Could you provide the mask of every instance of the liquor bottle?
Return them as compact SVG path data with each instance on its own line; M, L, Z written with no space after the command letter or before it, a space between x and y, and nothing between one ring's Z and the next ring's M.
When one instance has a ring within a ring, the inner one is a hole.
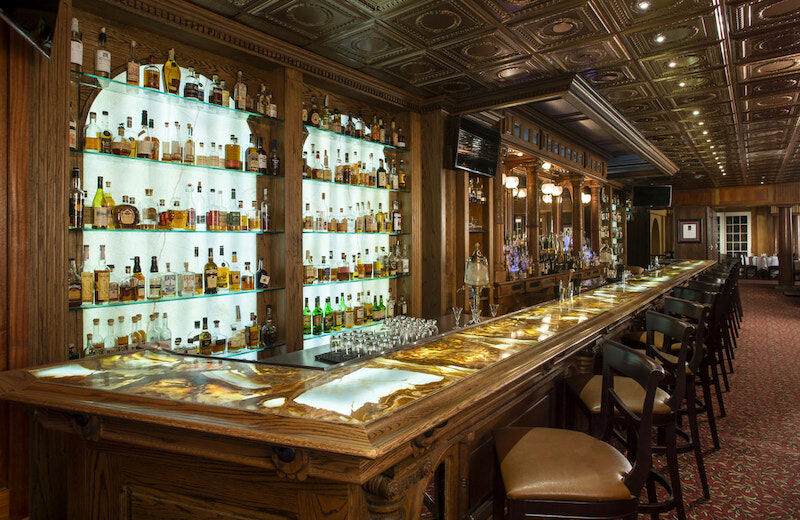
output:
M235 108L239 110L246 111L247 109L247 88L242 79L242 71L238 69L237 76L237 81L233 89Z
M170 145L171 151L171 157L170 159L172 162L181 163L183 158L182 142L179 122L175 120L173 129L171 135L171 141Z
M263 147L263 139L260 137L258 137L256 146L257 164L257 171L262 174L266 174L270 172L270 158L267 154Z
M132 274L130 265L125 267L125 272L121 279L119 286L120 297L119 299L124 302L135 301L135 290L132 284Z
M198 95L198 86L199 82L196 76L195 71L193 67L189 67L188 70L189 72L184 84L183 97L193 99L198 99L202 100Z
M172 162L172 153L171 149L172 145L172 133L169 127L169 122L165 121L164 126L164 131L162 135L163 139L161 141L162 144L161 149L161 160L165 162Z
M309 250L307 250L303 267L303 281L304 285L308 285L314 283L316 280L317 273Z
M377 170L377 188L388 188L388 177L386 169L385 170L383 159L379 159L379 166Z
M196 280L195 273L191 272L189 268L189 262L184 262L184 271L177 277L178 283L178 294L182 297L189 297L194 296L196 289L195 282Z
M148 56L148 62L143 71L143 87L161 91L160 90L160 75L159 70L154 61L155 59L153 55Z
M221 189L217 191L216 203L217 205L217 230L222 231L227 231L228 226L227 215L228 213L227 208L222 190Z
M315 226L315 222L314 215L310 209L310 203L306 203L305 210L303 214L303 230L308 231L314 230Z
M402 214L400 210L400 204L399 200L393 201L392 221L392 225L391 232L396 233L402 233Z
M341 260L337 269L337 275L336 277L337 281L350 281L350 267L347 261L346 255L343 251L341 254Z
M125 125L121 122L118 127L117 134L112 141L111 148L111 154L117 155L130 156L131 150L130 142L128 140L125 135Z
M365 308L362 303L361 297L361 293L357 293L357 299L354 308L355 313L354 324L357 326L363 325L365 322Z
M261 204L260 215L260 229L263 231L271 231L271 206L269 202L268 192L268 188L264 187L263 190L263 196Z
M103 336L103 349L104 353L108 353L116 351L116 330L115 323L116 323L114 318L109 318L106 322L106 328L105 333Z
M227 290L229 286L229 264L225 261L224 252L224 246L220 245L219 250L220 262L217 268L217 288L221 290Z
M151 263L150 274L148 278L148 290L147 299L152 300L162 299L162 285L161 276L158 270L157 256L151 256Z
M179 89L181 76L180 68L175 60L175 53L174 48L170 48L167 60L163 67L163 75L165 90L168 93L177 95L179 93Z
M183 148L183 164L195 164L195 146L193 138L193 129L191 124L187 122L187 137L184 143Z
M101 116L99 136L100 144L99 152L104 153L112 153L112 146L113 136L109 124L109 115L108 111L103 111Z
M217 294L218 274L217 266L213 260L213 248L208 248L208 261L205 265L203 271L204 275L203 284L205 294Z
M69 146L70 150L77 150L77 123L74 116L73 106L70 100L70 110L69 133Z
M184 229L194 231L197 227L197 216L198 214L196 204L196 199L194 196L194 192L191 184L187 184L184 193L183 203L186 214L186 221Z
M131 85L140 86L140 64L136 58L136 42L131 39L130 48L130 54L126 69L126 82Z
M225 80L220 80L221 98L221 104L223 107L230 108L230 91L227 89Z
M271 149L268 164L268 172L270 175L277 176L281 174L281 162L278 153L277 144L277 140L273 139L271 142ZM259 153L263 152L263 148L261 146L261 138L259 138Z
M311 110L309 114L309 121L311 126L319 127L321 123L321 118L316 102L316 97L312 95L312 106Z
M305 99L305 95L302 96L301 120L301 121L303 125L310 125L309 112L306 105Z
M118 316L118 323L116 327L116 352L123 352L129 349L129 344L128 327L125 326L124 320L124 316Z
M397 138L397 142L396 146L399 148L406 148L406 144L405 139L402 128L399 128L398 131Z
M220 320L213 320L214 326L212 333L213 340L212 345L212 354L217 354L224 353L226 348L227 342L228 337L224 333L220 326Z
M257 97L256 106L256 112L263 115L267 115L268 109L268 103L266 89L266 85L263 83L261 83L259 93Z
M162 230L166 230L170 228L171 216L171 210L166 205L165 199L160 199L159 204L157 209L158 213L158 217L156 227L156 229Z
M241 275L242 275L237 259L237 253L234 251L232 254L232 258L231 263L229 269L228 277L229 291L233 292L241 290Z
M250 145L245 152L245 171L254 172L259 172L259 162L258 147L256 143L256 137L251 133L249 141Z
M277 328L274 323L272 317L272 305L266 305L266 317L264 323L261 328L260 335L260 342L261 348L268 348L274 345L277 339Z
M77 266L75 258L70 258L69 261L67 281L68 285L68 302L69 308L76 308L81 306L82 302L82 281L81 276L77 271Z
M272 91L268 89L267 97L268 101L267 108L267 116L273 118L278 118L278 109L277 105L274 101L274 97Z
M151 153L150 160L158 160L159 154L160 145L160 141L155 134L154 125L153 119L149 119L148 124L148 137L151 142Z
M161 324L159 328L159 337L158 346L163 349L170 349L172 344L172 333L169 327L168 322L168 317L166 312L161 314Z
M376 113L373 116L373 121L370 135L371 141L376 142L380 142L380 127L378 119Z
M315 300L315 307L312 314L312 335L318 335L323 333L323 312L320 306L320 298L318 295Z
M131 278L131 286L134 293L134 300L145 300L145 291L146 287L145 278L141 271L139 255L132 258L134 262L133 269L133 274Z
M231 197L229 206L229 210L227 216L227 227L228 231L240 231L241 215L238 209L236 197L236 191L234 187L231 191Z
M204 355L212 355L212 336L208 329L208 318L203 316L202 323L202 330L198 338L198 350L199 354Z
M231 332L228 338L227 348L228 352L236 352L244 349L247 345L247 339L249 339L249 332L243 326L241 322L241 313L240 306L236 304L235 315L235 320L231 327Z
M72 18L71 25L70 59L71 65L71 71L79 73L82 71L83 59L83 52L82 35L79 29L79 20L76 18Z
M344 327L347 329L353 328L355 324L355 317L354 310L352 304L352 295L348 295L347 299L347 303L345 307L344 318Z
M168 261L166 264L166 270L161 277L161 298L173 298L177 296L178 286L178 277L177 273L171 271L170 264Z
M331 307L330 297L326 297L325 304L323 322L323 333L328 333L332 331L335 322L335 318L332 306Z
M94 300L96 304L109 303L110 268L106 265L105 256L105 245L100 245L100 258L98 262L94 267L93 279L94 285Z
M331 130L331 114L328 106L329 98L326 94L323 105L324 104L321 123L320 123L319 127L324 130Z
M265 289L269 287L270 277L264 265L263 257L259 257L258 262L258 269L255 276L256 284L256 289Z
M195 277L195 294L199 295L204 293L204 282L205 274L204 266L201 262L199 256L199 247L195 246L194 249L194 253L193 270Z
M386 304L386 318L393 318L395 315L395 309L396 303L392 295L391 287L389 291Z
M365 322L370 323L374 321L373 308L373 304L371 298L371 291L367 291L366 299L363 301L364 307Z
M92 213L93 217L92 228L97 229L108 229L110 224L110 212L106 198L103 189L103 178L98 176L97 183L97 189L92 204Z
M115 228L120 229L136 229L140 219L139 210L132 204L130 202L127 196L123 196L122 203L114 206L111 213L112 217L112 222Z
M69 215L68 226L74 228L81 228L83 224L83 201L84 193L81 187L80 171L79 168L72 168L71 181L72 186L69 193Z
M305 300L305 304L302 312L303 320L303 334L312 334L313 332L312 313L308 305L308 299L306 296Z
M234 134L230 136L231 142L225 145L225 168L237 170L242 170L241 151L237 139Z
M95 52L95 75L106 78L110 77L111 63L111 53L106 47L107 39L105 27L101 27L98 37L98 46Z
M250 230L248 229L249 221L248 214L243 205L243 201L239 199L238 204L238 209L240 221L239 228L240 231L246 231Z
M209 88L209 96L208 103L212 104L221 105L222 103L222 88L219 82L217 74L212 74L212 80L211 84Z
M254 349L258 348L260 337L260 328L258 324L256 313L251 312L250 317L250 321L248 325L248 346L250 349Z
M241 291L250 291L254 290L255 286L255 280L253 272L250 269L250 262L245 262L245 270L241 274Z

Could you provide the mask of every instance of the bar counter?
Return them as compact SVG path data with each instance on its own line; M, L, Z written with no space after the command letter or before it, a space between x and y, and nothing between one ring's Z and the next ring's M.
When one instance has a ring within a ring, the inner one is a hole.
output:
M441 487L447 518L459 518L481 506L490 486L491 428L508 424L550 424L555 416L555 382L573 363L574 354L672 288L712 265L709 261L685 261L629 281L587 291L568 304L549 302L427 340L414 346L333 371L325 371L183 356L157 351L139 351L0 374L0 399L28 406L33 416L32 480L41 484L32 495L32 518L198 518L211 511L234 518L285 518L418 519L425 489L432 475ZM46 471L49 479L35 478Z

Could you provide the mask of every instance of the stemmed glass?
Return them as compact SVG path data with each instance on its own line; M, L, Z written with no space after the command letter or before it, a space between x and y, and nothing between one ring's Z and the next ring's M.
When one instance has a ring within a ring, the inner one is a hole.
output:
M489 305L491 315L494 319L496 317L499 309L499 303L494 303Z
M452 306L452 311L454 315L455 321L455 328L459 328L460 326L460 320L463 309L463 307L459 306Z

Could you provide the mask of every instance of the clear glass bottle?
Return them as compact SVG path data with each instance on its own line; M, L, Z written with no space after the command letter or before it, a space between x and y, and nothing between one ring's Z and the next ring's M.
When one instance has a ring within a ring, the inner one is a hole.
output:
M247 89L246 85L243 81L242 76L242 71L238 69L237 76L237 81L234 87L233 92L234 98L235 108L239 110L246 111L247 109Z
M110 299L110 279L111 271L106 264L105 253L105 245L100 245L100 255L98 263L94 267L94 300L96 304L108 303Z
M71 22L70 53L70 61L71 71L80 73L82 71L83 59L83 51L82 34L79 28L79 20L76 18L72 18Z
M148 291L147 298L150 300L162 299L162 281L158 269L157 256L151 256L151 264L150 273L148 277Z
M237 292L241 290L241 275L242 275L240 267L238 263L237 255L236 251L232 251L232 259L229 268L228 277L228 281L229 291L233 292Z
M169 327L168 320L168 316L165 311L161 316L161 323L159 329L159 346L163 349L171 349L172 343L172 332Z
M195 71L193 67L188 67L188 75L185 80L184 85L183 95L185 98L196 99L200 99L198 95L198 80Z
M183 159L183 152L182 148L183 140L181 135L181 131L179 122L175 120L171 136L171 142L170 146L171 150L171 162L181 163Z
M98 35L98 45L95 51L95 75L106 78L110 78L111 62L111 54L107 47L107 43L106 28L102 26Z
M254 274L250 268L250 262L245 262L245 268L241 275L241 291L250 291L254 290L255 286L254 280L255 280Z
M142 202L140 210L139 209L140 218L139 229L155 229L158 221L158 209L153 196L153 192L152 188L145 188L145 196Z
M178 277L177 273L171 271L171 266L170 262L166 262L166 271L161 276L161 297L165 299L170 298L175 298L178 294Z
M213 320L214 327L211 332L213 339L212 354L220 354L225 353L228 339L227 334L225 334L220 326L220 320Z
M260 211L260 229L263 231L271 231L271 206L269 201L268 192L268 188L264 186L263 190L263 194Z
M195 164L196 159L195 154L195 144L193 138L193 129L191 124L187 122L187 136L183 146L183 164Z
M230 138L231 142L225 145L225 168L237 170L242 170L241 151L238 141L235 135L231 135Z
M188 261L184 263L184 271L178 276L179 286L178 290L181 297L190 297L195 295L196 289L195 283L196 281L196 274L190 270Z
M136 44L135 40L131 40L130 45L130 50L129 59L126 66L126 83L139 87L140 83L140 64L136 58Z
M70 258L69 263L67 279L68 287L68 302L69 308L76 308L81 306L82 300L81 288L82 289L81 277L77 270L77 266L75 258Z
M158 66L155 63L155 59L153 55L148 56L148 62L143 71L143 87L161 91L160 90L160 74Z

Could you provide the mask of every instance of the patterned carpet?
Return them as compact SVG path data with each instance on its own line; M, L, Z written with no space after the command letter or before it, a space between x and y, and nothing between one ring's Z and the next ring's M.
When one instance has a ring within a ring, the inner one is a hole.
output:
M731 392L724 394L727 417L717 421L722 449L717 451L712 449L706 422L701 423L706 468L709 479L711 500L703 499L693 454L681 454L681 473L688 520L800 520L800 397L800 298L783 297L773 286L742 281L741 289L745 315L734 363L736 373L730 376ZM424 512L420 520L428 520L434 518ZM660 516L671 520L677 517L673 514Z

